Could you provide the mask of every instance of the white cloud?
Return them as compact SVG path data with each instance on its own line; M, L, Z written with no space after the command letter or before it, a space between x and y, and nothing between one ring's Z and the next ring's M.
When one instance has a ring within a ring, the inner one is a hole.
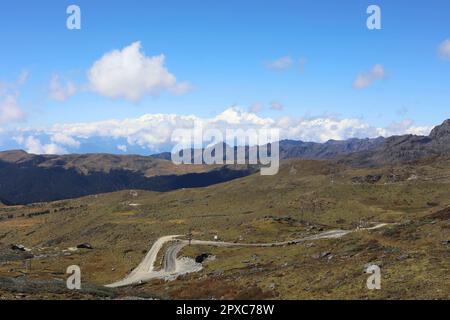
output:
M259 126L264 127L269 126L273 124L274 120L270 118L262 118L253 113L251 113L244 111L238 106L232 106L221 113L212 119L203 119L195 117L193 118L197 121L201 121L207 125L212 125L218 128L234 127L238 128L239 127Z
M52 136L51 137L51 141L56 144L69 147L75 148L79 148L80 146L80 142L76 140L72 137L67 135L68 134L60 133L56 133Z
M267 68L281 71L289 69L294 65L294 60L289 56L285 56L280 58L279 58L266 64Z
M18 143L23 146L28 153L35 154L64 154L68 151L58 145L54 143L46 144L42 144L38 139L33 136L24 137L20 136L15 138Z
M130 119L68 124L58 124L46 129L24 131L21 135L29 137L16 140L20 145L25 145L27 149L35 153L66 153L67 149L78 148L80 139L86 140L100 138L104 141L108 139L112 142L123 139L127 142L116 147L125 153L129 146L137 146L154 152L158 150L167 150L174 142L170 140L174 129L191 129L196 122L200 123L206 128L220 129L223 133L227 129L239 129L279 128L281 139L288 139L308 141L324 142L331 139L340 140L351 138L370 138L408 133L422 135L428 135L432 127L416 126L410 119L384 127L375 127L360 119L353 118L345 119L327 116L312 118L297 118L285 116L276 119L268 117L261 117L253 113L244 111L239 107L234 106L227 109L215 117L211 118L202 118L191 115L159 114L147 114L137 118ZM34 136L47 136L51 143L47 144L40 143Z
M53 75L49 86L49 97L54 100L60 101L64 101L75 94L77 90L76 86L73 82L69 81L68 81L64 84L62 83L60 78L59 75Z
M13 95L7 95L3 97L0 96L0 110L0 126L8 123L22 120L26 116L22 109L19 105L17 100L17 96Z
M18 102L19 92L19 87L25 84L28 78L28 72L24 71L18 76L17 81L10 83L0 82L0 125L4 125L13 122L22 121L25 117L25 113L22 109Z
M384 79L386 75L383 66L379 64L375 65L374 65L370 71L363 73L358 75L356 79L354 80L353 85L354 88L359 89L365 88L369 86L374 82L378 80Z
M432 128L424 126L415 126L413 121L410 119L406 119L399 122L394 122L385 128L378 129L379 135L386 137L396 135L410 134L417 135L428 135Z
M178 82L176 78L165 66L165 55L151 56L147 56L141 51L141 42L135 42L121 50L115 50L107 53L101 58L93 64L88 73L89 84L91 89L101 95L113 98L117 98L122 97L133 101L138 100L147 94L155 96L166 90L176 94L181 94L191 90L191 86L185 82Z
M272 101L271 104L271 109L274 110L280 111L284 109L284 107L280 102L276 101Z
M128 149L126 145L118 145L117 148L119 150L125 153L126 153Z
M448 39L446 40L440 44L438 51L439 51L439 55L444 59L450 60L450 39Z

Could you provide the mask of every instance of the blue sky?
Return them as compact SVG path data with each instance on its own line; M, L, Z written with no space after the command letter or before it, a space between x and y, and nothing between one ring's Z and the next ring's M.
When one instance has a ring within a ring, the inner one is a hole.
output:
M135 119L147 114L195 115L200 118L214 118L234 104L243 112L256 105L262 110L256 115L263 119L279 119L285 117L299 119L293 126L303 123L300 119L326 118L341 119L358 119L374 128L385 128L406 121L405 132L412 126L423 128L435 125L450 117L450 57L439 55L439 48L450 36L450 4L449 0L413 1L321 1L193 0L165 1L115 0L31 1L17 0L0 2L0 38L2 42L0 65L0 81L5 88L0 103L9 93L24 115L0 124L0 149L20 147L20 143L10 138L16 130L30 130L22 138L31 135L43 145L51 142L49 133L33 132L37 128L48 128L60 124L99 122L109 120ZM164 68L181 83L188 83L190 90L182 94L175 94L170 90L158 90L157 94L142 94L134 100L120 95L114 98L89 87L88 71L108 52L123 49L138 41L141 46L139 50L146 57L165 56ZM55 101L49 94L49 86L55 75L63 88L68 82L76 87L76 93ZM380 6L382 14L382 30L368 30L366 26L366 9L371 3ZM66 29L66 7L76 3L81 9L82 30ZM353 85L358 76L368 77L376 66L382 67L383 74L360 89ZM280 71L270 66L282 58L290 60L289 66ZM66 146L65 151L95 151L99 144L84 148ZM145 144L131 144L127 149L145 154ZM19 85L17 79L25 73L28 79ZM125 143L122 136L110 144ZM272 103L282 106L282 110L273 110ZM77 139L87 138L78 133L70 137ZM305 133L297 138L316 138Z

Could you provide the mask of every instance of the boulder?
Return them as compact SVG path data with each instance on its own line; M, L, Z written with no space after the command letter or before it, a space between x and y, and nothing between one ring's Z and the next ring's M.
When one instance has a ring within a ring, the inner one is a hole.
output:
M212 254L206 253L202 253L202 254L196 257L195 259L196 263L202 263Z
M83 243L76 246L78 247L76 248L81 249L87 249L92 250L93 248L91 244L87 243Z
M24 252L31 251L24 246L19 244L14 244L10 246L13 251L19 251Z

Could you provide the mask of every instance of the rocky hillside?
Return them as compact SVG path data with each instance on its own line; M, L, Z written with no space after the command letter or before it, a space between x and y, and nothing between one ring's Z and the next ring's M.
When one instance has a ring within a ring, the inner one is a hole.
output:
M444 156L450 155L450 120L446 120L440 125L435 127L431 132L429 136L405 135L399 136L393 136L386 139L377 147L371 150L357 152L344 158L344 161L361 166L370 166L397 163L406 163L425 158Z
M301 141L286 140L280 141L280 155L281 159L297 159L316 160L333 159L337 157L354 153L359 152L375 150L383 144L385 140L382 136L375 139L352 139L340 141L330 140L324 143L305 142Z
M192 233L197 240L213 240L217 235L220 241L251 243L264 243L295 240L331 230L354 230L358 227L368 227L383 222L391 224L384 228L354 232L340 239L325 239L277 247L244 247L230 248L192 245L181 250L178 255L193 259L207 252L215 258L204 262L202 270L179 278L175 281L156 280L136 286L119 289L119 297L149 297L165 299L338 299L448 299L450 284L448 273L450 258L449 218L450 196L450 161L438 160L423 164L390 166L375 168L356 168L337 165L331 161L291 160L283 161L278 176L254 175L205 188L178 190L164 193L124 191L75 199L0 210L0 294L2 298L21 292L21 299L75 299L82 298L53 284L64 285L67 278L65 271L69 265L80 265L83 271L83 290L119 281L141 262L152 244L161 236ZM372 263L382 266L382 290L367 290L365 269ZM24 265L31 255L35 256L28 273ZM69 249L88 243L92 249ZM98 292L94 298L104 299L103 292ZM160 254L157 264L158 269L163 259ZM21 246L31 251L17 251Z
M254 171L245 167L238 168L185 165L186 166L176 166L170 161L141 156L123 156L103 154L69 155L34 155L21 151L0 152L0 198L4 204L25 204L35 202L43 202L128 189L140 189L156 191L167 191L181 188L202 187L244 176Z
M280 150L280 159L284 160L289 159L318 160L322 160L333 159L340 156L347 155L357 152L368 151L373 150L381 146L386 140L382 137L374 139L355 139L357 138L340 141L330 140L324 143L308 142L292 140L283 140L279 142ZM166 160L171 160L171 152L164 152L157 154L151 156L155 158ZM225 150L230 148L229 146L224 144L223 149L225 154ZM234 153L236 153L236 148L234 148ZM248 148L246 148L246 152L248 153ZM190 154L193 154L192 149Z
M153 157L134 155L93 154L50 155L39 155L29 154L22 150L13 150L11 151L0 152L0 161L10 164L14 164L21 168L27 168L34 167L46 169L53 169L58 168L68 170L73 170L78 173L86 175L97 172L108 173L115 170L123 170L142 173L146 177L174 174L179 174L199 172L204 172L211 169L205 166L176 166L170 161L163 161Z

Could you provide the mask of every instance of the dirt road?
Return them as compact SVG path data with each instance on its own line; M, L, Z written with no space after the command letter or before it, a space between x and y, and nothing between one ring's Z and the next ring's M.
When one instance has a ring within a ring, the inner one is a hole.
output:
M109 287L118 287L141 283L154 279L164 279L169 280L174 279L183 274L200 271L203 266L188 258L177 259L177 256L181 249L190 244L188 240L180 240L181 235L172 235L159 238L153 245L138 267L122 280L106 286ZM369 228L360 228L353 230L331 230L300 239L289 241L270 243L251 244L215 241L191 240L191 245L201 245L221 247L279 247L301 243L307 241L312 241L322 239L340 238L350 233L366 230L372 230L384 227L387 223L381 223ZM154 266L158 253L166 242L175 242L167 248L163 261L162 270L155 271Z

